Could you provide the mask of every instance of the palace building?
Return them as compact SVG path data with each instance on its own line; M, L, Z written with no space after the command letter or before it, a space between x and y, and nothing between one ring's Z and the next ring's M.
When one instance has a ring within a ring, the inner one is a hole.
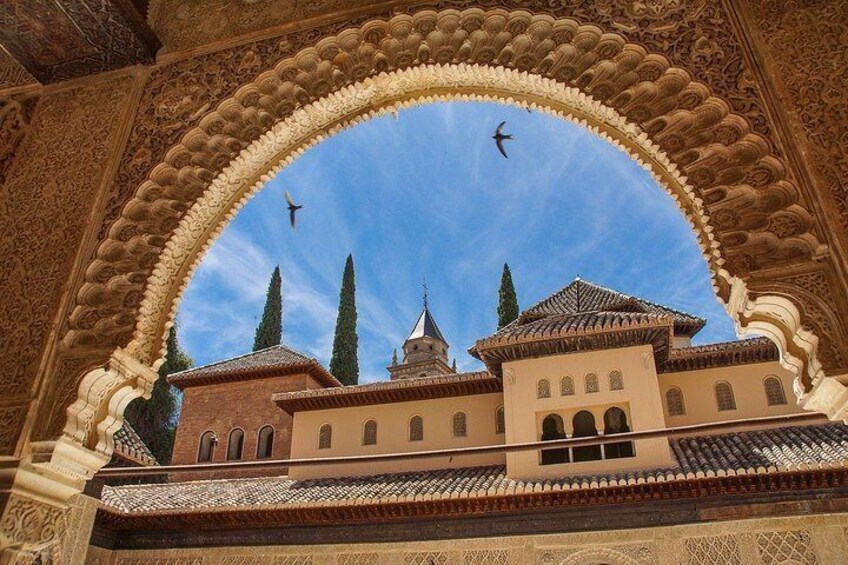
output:
M344 387L315 360L281 345L173 375L168 380L185 392L173 463L200 467L159 484L103 487L89 556L118 561L155 553L191 560L206 545L225 563L264 563L262 556L277 555L275 563L690 563L821 563L806 523L842 524L848 501L848 427L802 411L792 400L793 375L781 365L777 348L765 338L706 345L690 344L706 320L579 279L522 312L515 322L479 340L468 350L486 369L460 374L448 362L449 345L427 304L388 369L390 380ZM790 538L763 534L774 519L801 514ZM211 465L276 459L290 462L263 466ZM567 556L587 551L598 560L569 561ZM716 533L707 543L694 535L706 531ZM751 532L745 543L728 533ZM772 551L796 561L769 560ZM572 553L552 547L566 543ZM759 550L762 561L748 560Z

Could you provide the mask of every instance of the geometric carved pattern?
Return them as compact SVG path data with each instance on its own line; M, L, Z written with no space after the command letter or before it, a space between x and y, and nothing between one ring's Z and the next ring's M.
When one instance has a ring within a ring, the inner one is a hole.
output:
M544 398L551 398L550 384L547 379L540 379L537 383L537 398L541 399Z
M720 563L724 565L742 565L736 538L731 535L721 535L723 536L691 538L685 540L686 548L689 559L689 565L714 565Z
M244 148L293 111L357 81L384 72L438 62L457 61L510 68L542 76L585 92L644 129L686 176L706 208L723 247L728 271L737 275L782 261L796 261L811 257L820 244L811 232L812 218L798 203L798 192L782 163L773 155L770 143L685 71L613 33L601 34L597 27L523 13L475 10L418 13L369 22L361 31L349 29L278 63L280 39L272 47L244 46L237 52L200 57L155 71L148 88L154 97L139 115L154 122L136 126L106 213L112 223L90 268L70 322L73 330L66 343L127 343L133 328L126 311L137 311L144 284L170 233L207 185ZM112 304L97 304L98 288L107 285L122 289ZM770 232L770 218L781 219L781 232ZM463 48L472 31L476 41L474 49ZM696 21L705 11L686 15ZM157 147L134 146L153 142ZM132 218L145 218L143 226Z
M35 104L38 100L37 96L23 96L14 96L4 99L0 99L0 186L5 180L5 173L12 163L18 146L25 135L30 122Z
M685 406L683 394L680 388L676 387L671 387L666 392L666 402L669 416L676 416L685 415Z
M623 376L621 371L616 370L609 372L609 391L624 390L624 385Z
M765 48L777 68L771 74L782 81L786 96L783 104L789 112L794 111L800 131L807 139L811 160L817 169L822 183L828 186L837 204L844 227L848 229L848 191L845 183L848 178L848 157L845 150L845 141L848 134L848 110L845 103L845 34L848 29L848 13L843 2L773 2L769 0L750 0L751 12L765 42Z
M404 565L446 565L448 562L448 555L444 552L409 552L404 555Z
M124 75L42 96L23 139L17 147L15 163L6 171L5 183L0 184L0 223L7 227L0 236L0 253L3 275L0 279L0 351L0 398L8 400L26 397L33 382L66 284L91 211L109 163L109 158L134 79Z
M276 565L312 565L313 561L312 557L307 555L249 555L247 556L227 556L222 559L221 565L265 565L269 564Z
M204 565L207 561L202 557L122 557L115 562L115 565Z
M799 531L771 532L757 533L756 539L760 557L764 565L780 565L788 562L800 565L818 565L819 561L812 546L809 531L801 530Z
M575 394L573 378L570 376L564 376L561 380L560 392L561 396L570 396Z
M594 393L599 392L599 381L596 373L590 373L584 376L584 383L585 393Z
M342 554L338 556L336 561L337 565L379 565L379 554L375 553L352 553L350 554Z
M473 551L465 551L463 565L509 565L509 552L506 550L475 550Z

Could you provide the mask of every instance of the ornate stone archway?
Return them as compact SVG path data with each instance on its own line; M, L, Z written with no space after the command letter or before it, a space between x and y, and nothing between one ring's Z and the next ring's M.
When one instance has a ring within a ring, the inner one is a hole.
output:
M842 386L823 377L816 336L806 328L821 324L809 312L828 309L816 295L801 303L792 285L778 285L754 275L766 269L815 261L827 250L783 158L761 126L732 110L733 105L664 57L616 33L572 19L519 11L469 9L416 12L373 21L311 42L311 46L269 64L250 48L239 49L239 65L252 75L214 106L200 97L209 83L224 80L214 69L184 78L182 86L161 96L155 109L196 125L167 134L173 141L153 160L141 150L128 156L127 169L145 170L141 184L122 171L117 184L130 188L129 199L107 202L107 217L114 213L87 268L62 340L64 354L86 361L61 368L41 408L47 415L32 436L48 441L64 433L36 473L73 469L75 485L106 461L126 403L150 390L162 352L162 340L184 283L209 242L263 177L324 136L397 104L469 96L528 104L583 123L643 162L674 197L692 223L714 277L715 289L743 330L765 333L779 345L784 359L799 375L798 391L807 407L841 417L845 400ZM831 320L825 339L840 335L838 320Z
M111 342L143 364L158 366L165 331L181 288L209 241L264 175L327 134L395 104L435 97L473 95L499 100L520 100L586 123L645 163L676 199L694 227L714 277L715 289L743 330L756 330L773 338L782 350L784 361L799 373L798 393L809 392L821 376L816 337L804 329L800 312L791 300L762 286L756 300L749 300L744 278L762 266L811 260L823 251L808 211L799 204L800 194L767 140L703 85L666 59L597 26L520 11L468 9L420 12L371 22L324 39L260 73L213 109L205 107L197 126L186 132L149 174L108 231L87 271L63 342L70 349ZM90 448L107 449L115 422L92 422L79 415L104 414L114 391L76 401L66 433ZM113 390L129 387L141 395L149 384L134 371ZM96 442L92 432L101 425Z

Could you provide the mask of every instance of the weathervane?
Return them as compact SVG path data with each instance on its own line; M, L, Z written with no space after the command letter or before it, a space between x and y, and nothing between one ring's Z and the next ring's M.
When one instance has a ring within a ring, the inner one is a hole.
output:
M426 277L424 277L423 280L423 304L425 309L428 309L428 289L426 281Z

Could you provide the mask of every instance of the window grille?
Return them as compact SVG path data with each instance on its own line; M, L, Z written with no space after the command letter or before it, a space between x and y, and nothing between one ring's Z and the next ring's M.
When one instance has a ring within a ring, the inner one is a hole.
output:
M365 422L363 429L363 436L362 445L377 445L377 422L374 420L369 420Z
M467 437L467 420L465 412L458 412L453 415L453 437Z
M609 391L624 390L624 385L623 376L620 370L614 370L609 373Z
M550 393L550 385L548 379L540 379L537 383L537 398L550 398L551 394Z
M330 424L325 424L320 427L319 432L318 445L318 449L327 449L331 448L332 438L332 428Z
M594 393L599 392L599 384L597 375L594 373L590 373L585 376L585 393Z
M768 406L786 405L787 403L785 393L781 381L776 377L771 377L765 378L764 385Z
M732 388L730 384L726 382L720 382L715 385L715 391L717 406L719 411L727 411L736 409L736 404Z
M680 416L686 413L682 390L676 387L669 388L666 393L666 400L668 412L670 416Z
M569 376L564 376L561 380L561 396L570 396L575 394L573 377Z
M505 434L505 410L503 405L497 408L495 416L495 428L496 434Z
M414 416L410 419L409 426L409 441L423 441L423 419L419 416Z

